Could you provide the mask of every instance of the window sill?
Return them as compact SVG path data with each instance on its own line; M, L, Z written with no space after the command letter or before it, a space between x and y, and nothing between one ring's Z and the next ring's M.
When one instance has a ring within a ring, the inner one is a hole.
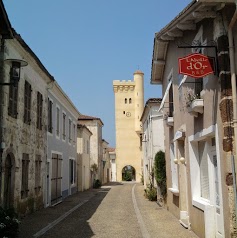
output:
M179 196L179 190L175 188L168 188L168 190L174 194L174 195Z
M203 114L204 108L203 110L204 106L204 102L203 99L197 99L193 100L190 106L189 108L188 106L188 112L192 115L196 117L198 116L198 113Z
M205 207L210 205L210 204L209 200L202 198L193 198L192 203L192 205L202 210L203 212L205 209Z

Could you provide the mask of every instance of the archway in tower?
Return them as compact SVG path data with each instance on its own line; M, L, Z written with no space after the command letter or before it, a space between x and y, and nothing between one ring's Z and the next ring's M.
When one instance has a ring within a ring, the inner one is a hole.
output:
M136 172L134 167L130 165L125 166L122 170L122 181L136 181Z

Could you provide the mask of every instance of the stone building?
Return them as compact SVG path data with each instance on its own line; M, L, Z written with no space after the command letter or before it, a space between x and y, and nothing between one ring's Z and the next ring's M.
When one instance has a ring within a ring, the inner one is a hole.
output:
M155 34L152 62L151 84L161 84L163 89L163 98L160 109L167 118L164 122L167 183L167 209L177 217L182 225L192 230L200 237L236 237L236 213L234 208L236 192L235 182L234 163L236 140L235 124L236 120L236 52L235 48L237 39L236 8L235 1L193 0L185 9L166 26ZM214 72L212 73L204 74L206 67L207 58ZM182 71L181 59L186 59L186 71Z
M23 214L38 208L43 207L44 203L45 175L45 170L47 143L47 134L45 129L47 126L47 100L48 96L47 87L49 83L54 82L54 78L48 72L34 53L19 35L12 29L8 23L9 28L12 32L11 39L3 35L1 42L1 92L0 96L1 100L1 106L0 110L1 118L1 177L0 185L1 199L1 205L4 207L15 207L17 212ZM6 16L6 12L4 14L0 16ZM11 85L6 85L9 81ZM1 6L2 11L5 8ZM12 84L15 79L16 83Z
M90 139L92 135L92 132L84 125L78 124L77 127L78 128L77 133L77 181L78 191L83 191L88 189L92 187L93 177L93 171L91 170L90 149Z
M111 166L110 164L111 172L111 176L110 181L114 182L118 181L116 179L116 152L115 148L111 148L109 147L108 149L110 162Z
M107 183L111 181L111 170L109 152L109 146L108 148L109 143L105 140L104 139L102 140L103 152L102 169L102 175L101 173L102 180L101 178L102 184L103 184Z
M100 118L84 115L79 115L78 122L79 124L84 125L90 130L92 134L90 140L90 159L91 163L90 165L93 173L92 174L93 176L91 180L93 185L94 180L101 179L103 158L102 136L102 128L104 124L103 123Z
M113 87L115 98L115 115L116 137L116 169L117 181L128 180L126 179L140 181L142 172L141 170L142 150L141 140L142 130L141 123L140 121L142 114L144 106L144 85L143 78L144 74L138 69L134 74L134 80L123 81L115 80L113 82ZM126 178L123 176L127 176L127 173L131 174L131 178Z

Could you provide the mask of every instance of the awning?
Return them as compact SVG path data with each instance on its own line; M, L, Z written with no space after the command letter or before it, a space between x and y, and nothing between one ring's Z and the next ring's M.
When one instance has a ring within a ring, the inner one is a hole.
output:
M183 75L183 77L178 87L179 89L186 80L187 78L187 75Z
M167 96L172 83L172 80L170 80L168 84L164 95L162 101L158 110L158 113L163 107Z

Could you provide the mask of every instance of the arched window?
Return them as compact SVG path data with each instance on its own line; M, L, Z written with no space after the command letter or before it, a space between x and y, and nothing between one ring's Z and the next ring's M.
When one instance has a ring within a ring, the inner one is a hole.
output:
M132 99L130 97L129 99L129 104L133 103L132 102Z
M127 98L125 98L125 104L127 104Z

